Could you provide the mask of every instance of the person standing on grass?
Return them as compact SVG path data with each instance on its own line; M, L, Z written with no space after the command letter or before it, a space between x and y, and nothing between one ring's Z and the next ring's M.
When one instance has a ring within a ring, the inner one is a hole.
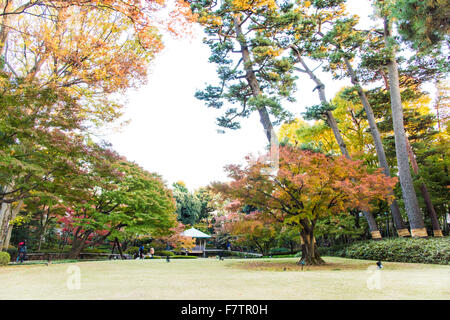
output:
M139 248L139 258L141 259L145 258L143 256L144 246L141 244Z
M19 262L20 256L21 248L24 244L24 242L20 242L18 245L18 249L17 247L18 251L17 254L16 262Z
M151 247L150 250L150 256L152 259L155 252L153 247Z
M22 263L26 259L26 255L27 251L26 242L21 242L22 245L19 244L19 262Z

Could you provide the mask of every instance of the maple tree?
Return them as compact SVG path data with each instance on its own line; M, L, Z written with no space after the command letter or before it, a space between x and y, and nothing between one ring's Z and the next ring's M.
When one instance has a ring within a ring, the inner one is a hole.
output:
M160 177L156 174L150 173L123 158L115 156L108 150L99 150L101 157L95 157L86 173L74 177L72 193L63 200L71 211L71 218L75 227L73 234L72 247L70 255L76 257L86 245L86 241L95 233L102 232L101 236L94 239L95 243L99 243L108 238L115 238L122 232L138 234L150 234L155 237L168 234L170 229L176 225L175 204L170 190L166 188Z
M162 237L157 237L156 239L177 250L178 251L186 250L187 251L195 247L195 240L191 237L181 235L185 229L185 225L180 222L178 222L176 226L170 229L170 234Z
M354 161L342 156L334 157L286 146L280 148L279 169L277 173L270 173L267 163L255 161L247 156L247 166L231 165L226 168L232 181L228 183L214 183L213 187L230 199L238 199L241 203L256 207L259 212L270 215L276 220L285 224L298 226L302 240L302 260L307 264L319 264L323 263L315 243L315 227L319 219L346 212L351 209L370 210L372 201L378 199L392 201L391 192L396 183L396 178L387 177L378 170L370 174L361 161Z

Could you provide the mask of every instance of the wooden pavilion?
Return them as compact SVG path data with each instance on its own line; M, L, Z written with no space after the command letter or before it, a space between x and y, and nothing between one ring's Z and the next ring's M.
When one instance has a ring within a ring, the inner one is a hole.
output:
M196 242L196 246L189 251L189 253L194 253L201 254L205 252L206 246L206 242L208 238L211 238L211 236L202 232L201 231L194 228L189 228L191 229L185 230L181 235L186 236L194 238Z

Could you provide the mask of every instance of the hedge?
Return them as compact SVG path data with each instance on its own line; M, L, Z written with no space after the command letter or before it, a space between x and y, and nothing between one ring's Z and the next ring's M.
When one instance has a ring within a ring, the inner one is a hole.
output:
M164 256L174 256L175 254L174 252L166 250L164 252L164 250L162 251L157 251L156 250L155 255Z
M420 263L437 264L450 265L450 237L444 237L442 238L430 238L426 239L414 238L396 238L386 239L379 241L372 241L374 240L356 242L351 244L319 249L322 255L326 255L357 259L376 260L395 262Z
M11 258L9 254L10 253L4 252L0 252L0 266L4 266L8 265L9 261L10 263Z
M199 257L195 256L177 255L173 255L175 256L170 256L170 259L196 259ZM166 256L155 256L155 254L152 258L149 256L145 256L144 259L166 259Z

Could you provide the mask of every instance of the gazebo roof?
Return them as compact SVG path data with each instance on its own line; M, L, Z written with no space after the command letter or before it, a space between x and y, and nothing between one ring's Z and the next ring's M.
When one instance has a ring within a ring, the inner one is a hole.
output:
M181 234L184 236L188 236L194 238L210 238L211 236L204 233L194 228L189 228L191 229L186 230Z

